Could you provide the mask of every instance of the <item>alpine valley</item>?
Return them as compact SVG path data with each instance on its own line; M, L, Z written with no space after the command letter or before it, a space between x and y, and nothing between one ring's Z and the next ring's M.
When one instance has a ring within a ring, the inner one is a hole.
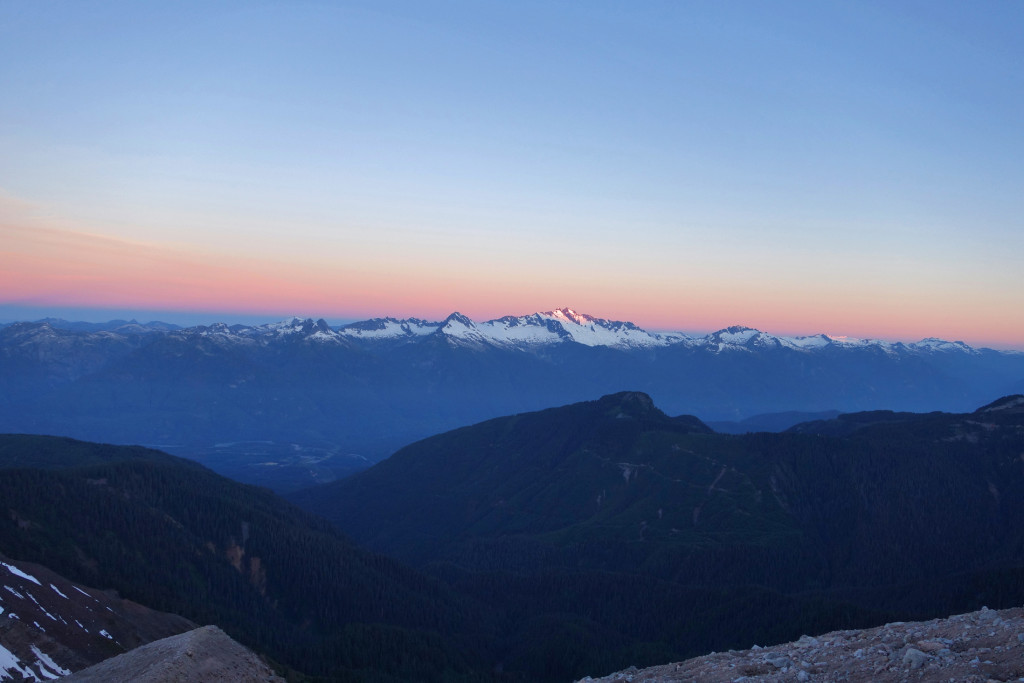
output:
M231 481L194 462L141 447L101 445L52 436L0 435L0 677L50 678L128 649L123 658L81 673L92 681L157 665L179 676L141 680L208 680L195 668L220 652L222 669L248 660L251 671L266 671L258 660L229 646L227 635L257 652L291 681L566 681L731 649L795 641L798 637L1024 604L1024 395L1006 396L967 413L870 411L805 422L781 433L719 434L694 416L669 416L644 392L621 392L570 405L495 418L415 442L361 473L290 494L290 503L268 490ZM902 664L902 639L876 671L876 680L908 680L907 674L929 674L926 652L915 672ZM795 680L840 680L841 674L789 670ZM945 658L976 651L950 641Z
M935 339L906 343L811 336L779 337L745 327L732 327L704 336L648 332L630 323L603 320L565 308L521 317L508 316L478 324L455 312L443 321L383 318L332 328L323 320L297 319L261 326L216 324L182 329L160 323L117 322L94 324L49 320L9 324L0 329L0 431L58 435L109 443L144 444L199 461L236 480L270 486L281 493L339 479L379 461L411 441L490 418L566 404L624 390L644 391L668 414L694 414L720 432L779 431L804 420L829 418L843 412L883 409L906 411L968 411L999 396L1024 391L1024 353L983 349Z

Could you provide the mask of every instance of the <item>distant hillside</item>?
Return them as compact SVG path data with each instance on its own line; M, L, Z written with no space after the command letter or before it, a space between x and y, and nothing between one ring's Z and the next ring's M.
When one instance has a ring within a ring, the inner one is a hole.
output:
M884 412L845 416L780 434L721 435L712 433L698 419L667 417L645 394L625 393L560 408L496 419L417 442L360 475L292 495L293 501L331 520L358 541L441 576L460 589L490 601L505 618L521 625L520 642L508 646L534 675L553 678L619 668L610 662L650 663L757 642L777 642L807 633L903 618L934 616L989 605L1007 606L1024 602L1024 401L1012 396L969 414L901 414ZM521 645L539 628L562 658L545 663L542 644L527 652Z
M814 412L788 411L755 415L739 421L714 421L707 423L714 431L726 434L741 434L757 432L777 432L784 431L797 425L812 421L820 421L833 420L839 416L841 412L834 410Z
M324 321L294 319L262 326L215 324L184 329L120 322L83 326L56 320L0 327L0 431L62 435L105 442L147 444L198 460L231 477L285 491L344 477L416 440L490 418L576 402L624 390L642 389L670 414L693 414L710 421L738 421L766 413L876 410L967 411L994 397L1018 391L1024 380L1024 353L976 349L961 343L930 339L910 344L813 336L784 338L737 325L702 337L648 332L628 322L606 320L565 309L476 323L456 312L443 321L374 319L333 329Z

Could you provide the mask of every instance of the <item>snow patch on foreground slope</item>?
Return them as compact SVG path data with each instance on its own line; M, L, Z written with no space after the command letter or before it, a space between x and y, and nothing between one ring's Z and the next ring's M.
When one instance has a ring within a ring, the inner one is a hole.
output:
M177 615L159 613L100 591L94 595L44 567L0 556L0 680L51 680L63 677L107 657L155 639L194 628L195 624Z
M28 574L16 567L7 563L0 561L0 565L2 565L8 569L14 575L30 581L35 584L41 586L40 582L34 577Z

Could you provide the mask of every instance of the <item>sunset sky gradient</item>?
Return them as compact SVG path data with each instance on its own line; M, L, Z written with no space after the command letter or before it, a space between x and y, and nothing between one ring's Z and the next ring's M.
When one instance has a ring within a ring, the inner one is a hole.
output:
M632 321L648 329L702 332L740 323L778 334L826 334L913 340L932 336L1024 350L1024 3L1016 2L414 2L0 2L0 319L139 317L177 322L263 321L295 314L337 321L386 316L439 319L456 310L478 320L568 306L600 317Z

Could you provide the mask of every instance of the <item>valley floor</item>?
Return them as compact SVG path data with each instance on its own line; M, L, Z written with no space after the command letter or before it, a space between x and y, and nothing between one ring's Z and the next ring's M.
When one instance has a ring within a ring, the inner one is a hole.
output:
M872 629L839 631L816 637L804 636L797 641L766 648L754 646L749 650L710 654L681 662L638 670L634 667L600 678L585 678L579 683L668 683L698 681L705 683L748 681L866 682L871 681L954 681L959 682L1024 681L1024 607L998 611L984 608L980 611L923 622L896 622Z

